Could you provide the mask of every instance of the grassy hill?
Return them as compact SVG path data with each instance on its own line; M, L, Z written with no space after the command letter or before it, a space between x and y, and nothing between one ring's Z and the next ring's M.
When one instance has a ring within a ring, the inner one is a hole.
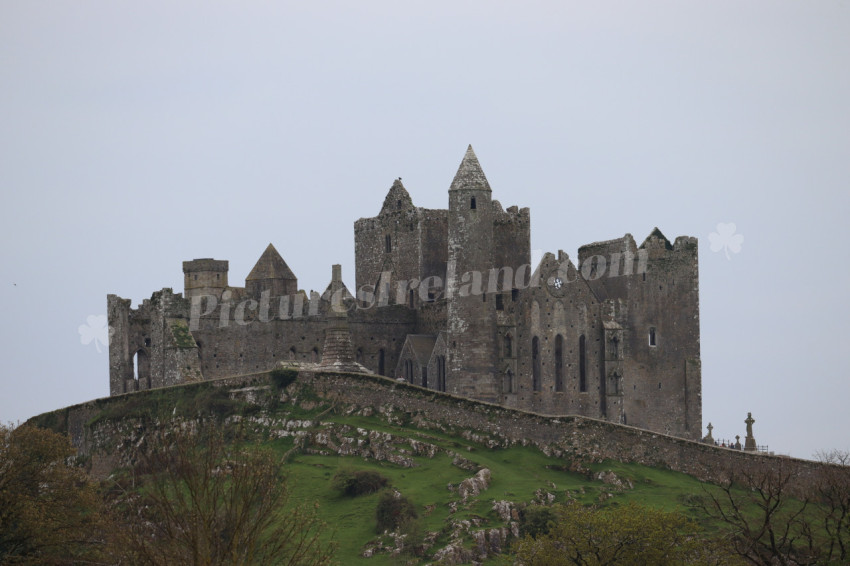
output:
M153 428L169 428L187 421L221 423L238 434L239 442L260 444L277 452L285 461L294 503L316 503L319 516L329 527L321 536L337 542L339 563L375 565L417 563L450 546L458 560L474 557L489 564L501 563L497 550L507 550L519 530L526 506L572 500L618 506L631 502L666 510L676 510L701 521L701 516L688 504L703 491L701 481L681 472L630 462L556 449L515 436L537 418L514 412L497 416L521 421L510 434L494 434L495 419L490 408L375 377L355 376L356 383L368 382L373 402L355 401L351 390L335 396L321 376L279 370L265 374L149 391L94 401L36 417L29 423L71 433L82 460L101 478L118 472L134 458L133 451ZM334 488L333 478L342 471L373 470L387 478L391 487L414 503L419 518L412 533L402 542L390 535L377 532L376 510L381 493L351 497ZM458 421L463 412L483 410L480 429L453 422L452 405L457 405ZM482 469L489 470L489 483L468 493L472 478ZM406 396L420 399L426 408L414 410L399 400ZM428 546L424 558L409 553L413 540ZM428 402L443 404L432 413L427 410ZM408 551L395 555L393 549L406 544Z

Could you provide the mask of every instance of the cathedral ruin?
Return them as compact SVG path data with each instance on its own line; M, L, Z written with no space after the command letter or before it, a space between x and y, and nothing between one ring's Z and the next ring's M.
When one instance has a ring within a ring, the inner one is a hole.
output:
M546 253L537 265L531 265L529 209L512 206L506 209L495 199L474 151L469 147L448 190L448 209L417 208L399 179L392 184L377 216L355 221L355 293L343 284L340 266L333 266L331 280L323 293L306 294L278 251L270 243L246 278L244 287L230 286L226 260L200 259L183 262L184 293L163 289L132 310L130 300L108 295L110 395L190 382L255 373L287 365L314 371L369 372L399 379L424 388L546 415L582 415L696 440L701 438L701 386L697 238L681 236L671 243L656 227L639 246L631 235L580 247L575 263L565 252Z

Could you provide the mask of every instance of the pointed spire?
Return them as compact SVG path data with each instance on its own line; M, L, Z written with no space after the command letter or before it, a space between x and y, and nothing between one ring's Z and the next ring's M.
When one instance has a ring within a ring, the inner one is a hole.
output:
M412 199L402 183L401 178L397 178L393 183L385 198L380 214L384 214L395 211L402 210L406 210L413 207Z
M247 277L246 281L277 279L296 280L296 277L272 244L270 243L261 256Z
M449 190L482 190L491 191L490 187L478 160L470 143Z

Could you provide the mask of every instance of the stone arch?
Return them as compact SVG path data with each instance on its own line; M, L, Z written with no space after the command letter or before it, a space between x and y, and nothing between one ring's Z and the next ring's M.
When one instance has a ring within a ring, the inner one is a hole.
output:
M145 350L141 348L135 352L133 361L134 369L134 377L136 389L151 389L150 363L150 359L148 354Z

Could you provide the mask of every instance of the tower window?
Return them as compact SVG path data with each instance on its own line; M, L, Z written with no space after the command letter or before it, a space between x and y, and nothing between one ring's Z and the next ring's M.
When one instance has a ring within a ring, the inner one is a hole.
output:
M560 392L564 390L563 367L563 339L562 335L558 334L555 340L555 390Z
M379 353L378 359L378 371L379 375L385 375L385 350L380 348Z
M510 333L507 333L504 338L504 357L509 358L513 357L512 346L512 338Z
M476 203L476 198L474 197L472 197L470 203L470 207L471 209L475 209L477 208Z
M391 253L392 249L391 235L387 234L386 236L385 234L385 252L387 253Z
M534 391L541 391L541 363L539 349L539 338L535 336L532 341L532 386Z
M586 373L586 351L585 336L581 335L579 339L579 389L582 393L587 391Z
M504 308L504 300L502 295L498 294L497 296L496 294L496 309L500 311L505 309Z
M655 346L657 345L656 340L656 328L654 327L650 327L649 330L649 345L651 346Z

